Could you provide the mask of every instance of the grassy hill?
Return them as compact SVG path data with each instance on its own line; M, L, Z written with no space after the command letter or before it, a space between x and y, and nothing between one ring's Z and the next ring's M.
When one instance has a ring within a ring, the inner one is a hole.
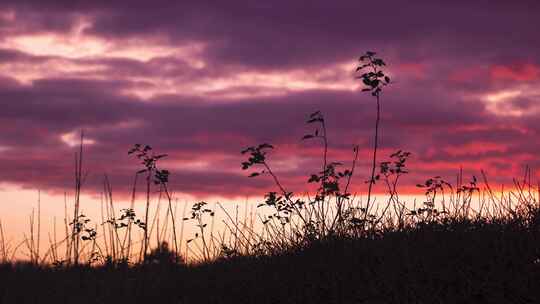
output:
M397 231L384 231L359 238L339 237L313 241L272 255L260 255L223 257L211 262L194 265L175 263L166 252L144 264L132 265L114 264L97 267L76 266L68 267L36 266L29 264L7 264L0 266L0 298L2 303L138 303L538 303L540 299L540 210L535 208L524 214L493 220L480 219L476 220L449 218L420 224Z

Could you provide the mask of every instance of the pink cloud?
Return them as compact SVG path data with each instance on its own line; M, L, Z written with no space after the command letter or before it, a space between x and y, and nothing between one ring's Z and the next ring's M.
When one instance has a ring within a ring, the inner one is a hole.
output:
M412 76L412 77L421 79L427 77L427 65L423 63L418 63L410 62L412 63L405 62L404 63L400 63L393 69L398 73L403 74L408 76Z
M466 68L460 69L454 71L449 75L448 79L451 81L460 83L465 82L472 82L476 81L479 77L481 77L485 75L485 71L482 69L478 67L470 67Z
M540 79L540 66L530 63L522 63L524 64L500 65L495 65L490 68L490 76L493 81L501 80L526 81L534 81Z

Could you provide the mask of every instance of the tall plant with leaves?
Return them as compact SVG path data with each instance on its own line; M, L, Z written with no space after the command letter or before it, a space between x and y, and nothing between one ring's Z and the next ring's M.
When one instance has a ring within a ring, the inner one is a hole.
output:
M330 233L335 233L336 225L340 227L343 222L342 212L344 201L348 200L350 195L348 189L354 170L358 153L357 146L353 149L355 156L353 160L352 168L339 172L338 167L344 165L339 162L328 162L328 141L325 117L320 111L316 111L309 116L308 124L316 124L315 132L303 136L302 140L313 139L318 139L322 141L323 147L322 171L317 174L311 174L308 183L321 183L311 204L320 206L314 210L317 217L319 236L325 236ZM332 220L329 216L330 200L333 196L336 201L337 210ZM346 177L346 183L343 192L340 185L340 179Z
M315 131L303 136L301 140L320 140L322 144L322 168L310 176L306 183L319 184L313 198L308 197L307 202L303 199L295 199L292 192L286 191L277 176L270 167L267 161L267 153L275 147L267 143L256 146L249 147L242 151L242 154L249 154L248 160L242 163L242 169L246 170L254 165L264 168L257 172L253 172L248 176L253 177L265 174L270 175L280 192L270 192L265 195L265 201L259 207L266 206L272 208L275 212L267 219L278 220L281 225L290 225L292 217L297 217L300 221L300 225L293 224L293 230L299 239L304 240L322 239L336 233L341 233L340 229L345 227L344 223L346 219L343 212L344 203L350 199L350 194L348 190L358 155L358 148L354 147L354 157L352 167L343 171L338 170L343 163L328 161L328 142L325 116L319 111L310 114L306 124L315 125ZM345 186L341 187L341 178L346 180ZM335 209L334 211L331 202L335 198ZM266 219L263 224L270 223Z
M167 156L166 154L154 154L151 147L148 145L135 144L133 148L128 151L128 154L134 154L141 162L141 164L145 167L137 172L139 174L146 174L146 201L144 225L143 224L144 229L143 252L142 256L145 257L147 253L149 240L148 231L148 217L150 198L150 189L152 183L156 185L160 186L160 190L165 192L168 200L168 212L171 216L174 242L175 248L175 253L179 253L178 248L174 213L172 207L172 196L168 189L169 171L164 169L159 169L157 165L157 161Z
M374 97L376 101L376 115L373 152L371 174L368 183L368 195L366 207L366 215L369 210L370 204L371 203L372 189L376 181L375 171L377 166L377 156L379 136L380 115L381 111L380 98L383 88L389 84L390 84L390 78L384 73L382 69L386 64L382 59L375 57L376 53L369 51L359 57L359 63L356 69L356 73L360 73L356 78L361 80L364 87L361 91L370 93L372 97Z

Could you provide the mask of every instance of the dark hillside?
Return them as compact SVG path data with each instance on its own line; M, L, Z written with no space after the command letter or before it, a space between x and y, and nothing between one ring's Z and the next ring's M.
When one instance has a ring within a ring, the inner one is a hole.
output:
M27 264L3 265L0 270L0 293L3 303L141 303L532 303L540 302L540 264L538 259L540 252L540 220L536 212L534 217L509 219L500 222L454 220L433 224L423 224L401 231L388 232L361 239L342 238L315 242L302 248L296 248L274 256L241 256L221 259L214 262L192 266L186 266L168 263L128 267L116 266L94 268L80 267L63 268L37 267Z

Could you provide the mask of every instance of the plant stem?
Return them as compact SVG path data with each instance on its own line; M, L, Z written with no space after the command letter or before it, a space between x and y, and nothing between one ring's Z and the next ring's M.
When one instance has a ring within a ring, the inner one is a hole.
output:
M177 240L176 227L175 222L175 218L174 213L172 207L172 198L165 183L162 183L162 185L168 200L168 206L171 219L172 223L173 236L174 240L175 252L176 253L175 257L178 257L179 251Z
M380 118L380 98L378 93L376 96L377 107L376 118L375 129L374 144L371 175L368 190L368 196L365 213L365 217L367 217L367 215L370 205L371 199L372 187L375 182L376 156L377 158L379 128Z
M143 262L146 258L146 257L148 246L148 218L149 214L150 194L150 188L152 172L149 169L148 174L146 180L146 199L145 214L145 218L144 223L145 221L144 237L144 241L143 252L142 256Z
M306 220L298 209L294 203L290 198L287 192L279 181L277 177L270 168L268 164L266 162L262 162L267 171L272 177L275 183L283 194L285 198L293 207L301 219L304 223L304 224L308 224Z
M321 237L325 235L326 225L326 223L324 205L326 199L326 195L327 177L328 179L327 172L327 161L328 145L325 122L324 118L321 123L323 132L324 151L323 156L323 171L322 188L321 211L320 211L322 223L321 232Z
M79 259L79 236L78 238L79 230L79 218L80 196L82 180L82 171L83 151L83 147L84 133L81 129L79 153L75 155L75 204L74 209L73 228L72 237L73 253L73 257L75 265L78 265Z

